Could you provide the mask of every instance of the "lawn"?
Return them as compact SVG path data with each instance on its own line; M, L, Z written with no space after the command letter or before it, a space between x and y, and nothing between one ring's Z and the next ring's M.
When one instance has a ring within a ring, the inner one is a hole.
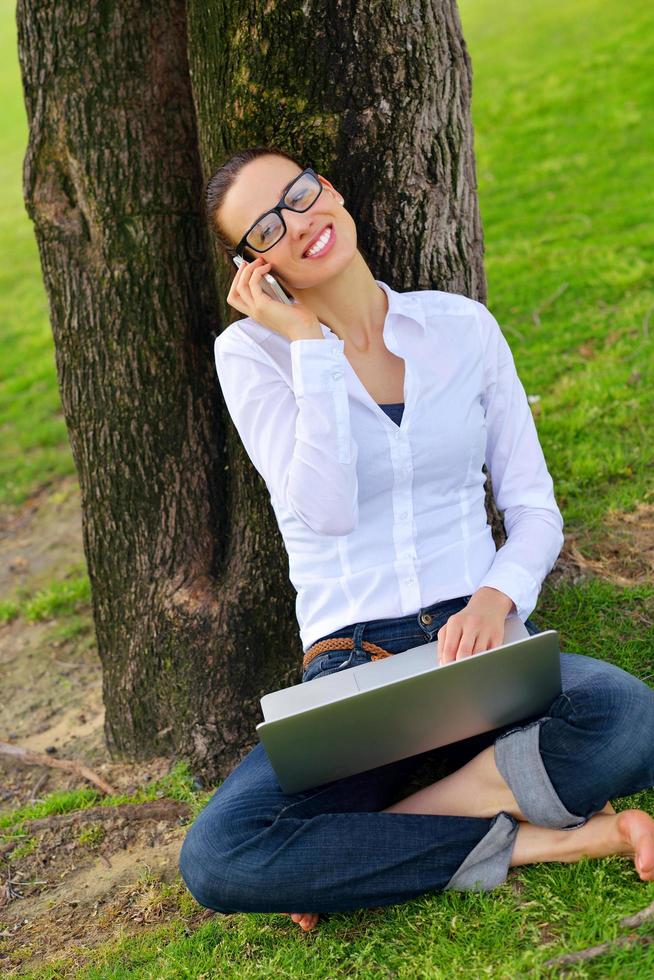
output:
M611 0L552 0L547 6L520 0L461 0L460 11L473 66L473 115L479 196L485 239L488 304L503 328L527 392L540 398L534 405L536 423L568 534L584 545L587 555L601 563L609 551L609 527L620 527L621 515L654 505L653 465L654 213L654 7ZM654 975L654 918L629 931L619 921L654 901L654 883L642 883L629 860L614 857L577 863L523 866L494 892L428 894L402 905L327 916L307 935L281 914L216 915L197 928L188 925L197 908L181 885L165 894L174 911L158 929L111 943L32 976L126 977L286 977L508 978L552 976L544 964L551 957L627 935L645 940L573 966L568 976L649 978ZM0 105L0 239L6 259L1 268L0 507L14 508L37 489L75 472L57 391L53 345L34 235L22 202L21 169L27 130L16 57L14 6L2 0L1 75L5 97ZM610 572L569 576L546 582L533 615L536 622L559 631L563 649L610 660L654 685L654 584L650 575L626 583ZM64 619L86 589L78 578L65 592L54 581L46 592L7 605L8 615L36 616L43 605ZM654 790L613 802L617 810L636 805L654 814ZM640 551L637 521L623 543L637 561ZM189 776L186 799L194 796Z

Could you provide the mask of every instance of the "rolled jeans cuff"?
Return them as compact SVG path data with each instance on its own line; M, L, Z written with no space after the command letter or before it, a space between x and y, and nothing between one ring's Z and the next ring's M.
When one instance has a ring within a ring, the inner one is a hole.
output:
M495 816L487 833L468 854L445 886L443 890L471 891L487 891L493 889L506 880L510 860L519 826L518 821L504 810Z
M540 726L547 719L541 718L528 725L513 729L499 736L494 743L494 754L496 767L513 793L521 812L529 823L544 827L570 830L585 824L588 818L571 812L564 806L551 781L540 754L539 742Z

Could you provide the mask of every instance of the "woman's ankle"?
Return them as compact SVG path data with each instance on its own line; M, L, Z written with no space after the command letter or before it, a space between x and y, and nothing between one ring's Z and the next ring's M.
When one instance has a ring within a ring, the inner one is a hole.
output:
M571 863L575 863L583 857L600 857L618 854L629 856L633 855L633 851L620 833L617 824L618 816L601 812L596 814L580 827L565 830L539 827L528 823L520 823L516 837L510 861L510 866L525 864L557 861Z

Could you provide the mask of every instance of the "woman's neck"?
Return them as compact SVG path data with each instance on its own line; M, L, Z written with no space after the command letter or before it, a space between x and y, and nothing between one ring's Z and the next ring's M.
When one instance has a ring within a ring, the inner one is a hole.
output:
M325 282L313 287L297 290L298 299L312 309L320 321L330 328L340 339L344 340L346 349L364 355L381 337L388 309L388 298L384 290L379 287L361 253L357 250L355 257L346 268Z

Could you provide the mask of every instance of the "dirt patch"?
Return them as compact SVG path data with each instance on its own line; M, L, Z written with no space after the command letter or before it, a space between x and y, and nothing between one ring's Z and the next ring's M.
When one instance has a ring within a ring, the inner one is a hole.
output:
M19 851L0 856L0 974L10 976L64 955L81 966L86 952L97 944L180 918L180 901L186 902L184 920L188 923L212 915L193 902L178 874L177 857L186 830L183 820L129 820L117 813L114 819L54 827L27 834ZM84 763L106 779L119 792L129 794L168 773L174 760L164 756L135 764L112 761L105 744L101 665L98 658L90 609L82 609L74 635L62 638L57 620L28 622L21 616L0 627L0 739L25 748ZM0 581L3 599L31 595L84 563L78 482L68 476L55 485L42 488L17 511L0 515ZM0 815L56 791L77 789L91 785L72 773L0 757ZM0 836L0 851L9 838Z
M552 574L555 580L559 575L574 580L589 574L604 579L623 587L645 584L651 585L654 580L654 505L639 503L633 512L609 511L604 519L601 534L596 532L592 535L585 531L565 532L565 542Z
M80 493L77 478L68 476L53 484L42 487L22 505L14 511L5 511L0 514L0 593L7 599L18 587L27 586L32 591L38 590L51 580L84 560Z
M73 638L57 638L57 620L27 621L22 615L0 627L0 740L11 741L33 751L52 752L77 758L91 766L109 761L103 738L104 712L101 693L101 670L96 651L91 613L87 609ZM53 486L42 488L16 511L0 515L0 586L4 598L20 599L20 593L31 595L84 562L79 487L69 476ZM35 771L0 758L0 813L34 798ZM38 771L40 794L77 785L65 774L50 770Z
M119 814L107 820L45 829L35 834L36 849L31 853L3 866L4 892L0 890L0 967L3 977L66 956L80 966L88 957L88 951L102 942L138 932L180 916L180 900L187 901L184 884L178 877L177 861L185 830L181 819L133 821ZM193 914L199 921L211 914L197 906Z
M35 751L45 751L53 746L59 752L83 751L88 762L105 759L102 730L104 715L102 703L101 670L96 651L88 641L93 637L90 623L74 640L60 641L52 636L54 625L53 621L29 622L19 617L0 627L0 684L4 693L0 710L0 730L11 740Z
M111 761L104 739L101 667L97 653L91 611L87 608L81 612L75 635L61 639L58 620L29 622L21 616L0 627L0 741L14 742L24 748L74 759L100 771L120 792L129 792L151 779L162 775L169 770L171 760L163 756L138 765ZM0 514L0 582L3 598L15 597L21 588L30 595L84 563L79 486L74 478L65 477L55 485L44 487L15 511ZM55 790L68 790L85 784L79 778L58 770L28 766L0 757L0 814Z

